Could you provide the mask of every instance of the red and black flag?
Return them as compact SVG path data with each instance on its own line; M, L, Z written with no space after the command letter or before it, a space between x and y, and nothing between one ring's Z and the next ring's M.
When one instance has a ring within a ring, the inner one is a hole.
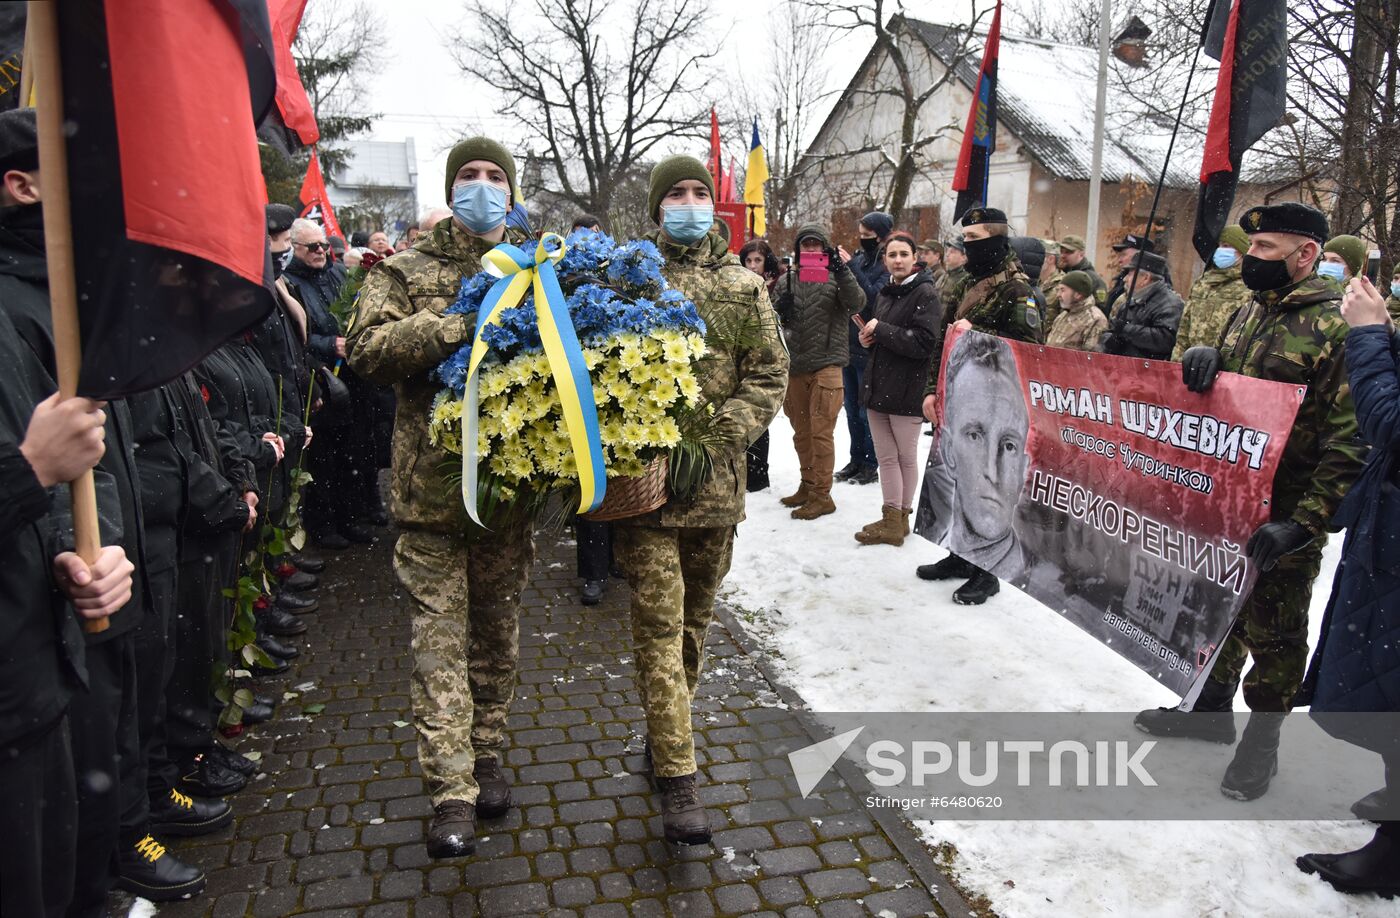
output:
M327 193L317 151L313 147L308 164L306 175L299 193L299 198L302 205L300 216L318 222L323 228L328 238L334 236L345 238L336 218Z
M235 334L255 324L274 304L264 216L266 193L261 174L255 127L272 104L276 83L266 0L65 0L57 5L63 113L70 130L67 146L78 311L83 347L78 394L94 398L115 398L153 388L179 376Z
M23 57L27 3L16 0L0 1L0 110L8 110L29 105L29 101L21 99L21 74Z
M1285 116L1288 56L1285 0L1212 0L1203 38L1205 54L1221 62L1205 145L1193 244L1201 258L1209 264L1233 203L1243 154Z
M320 139L319 128L293 56L292 47L308 0L268 0L277 83L276 104L259 128L259 136L286 155L316 143Z
M973 88L973 97L965 127L963 140L951 188L958 192L954 215L955 223L969 208L987 205L990 159L995 150L997 117L996 78L1002 6L998 0L993 16L976 85Z

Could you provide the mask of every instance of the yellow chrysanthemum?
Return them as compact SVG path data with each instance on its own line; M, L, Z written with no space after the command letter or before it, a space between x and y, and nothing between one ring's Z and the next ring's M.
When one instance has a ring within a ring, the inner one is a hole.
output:
M688 405L692 407L698 403L701 397L701 389L697 381L693 375L687 375L679 377L676 381L676 384L682 396L686 401Z

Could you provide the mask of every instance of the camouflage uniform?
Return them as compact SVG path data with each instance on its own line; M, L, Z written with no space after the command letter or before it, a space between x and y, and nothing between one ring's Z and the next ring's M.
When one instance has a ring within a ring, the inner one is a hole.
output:
M965 267L958 268L946 271L939 282L939 294L943 301L944 307L943 315L945 325L949 324L958 304L957 292L968 280L970 276Z
M1400 297L1392 295L1386 299L1385 304L1392 321L1400 325Z
M1178 329L1171 360L1180 362L1186 349L1199 345L1215 346L1234 312L1249 301L1252 292L1241 281L1241 269L1238 263L1228 268L1207 268L1191 287Z
M472 774L476 751L498 748L515 681L520 600L535 551L527 518L503 524L489 536L468 542L469 523L458 488L446 471L461 460L428 441L431 402L441 386L430 378L430 371L470 339L475 316L444 316L444 310L456 300L462 279L480 271L480 257L495 244L466 234L448 217L409 249L375 265L361 289L348 335L348 361L357 374L376 383L394 385L398 406L394 431L391 496L393 513L402 531L394 553L395 572L413 601L412 638L414 665L411 697L419 740L418 756L435 805L451 798L475 803L478 788Z
M1068 268L1072 271L1080 271L1089 275L1093 284L1093 296L1096 303L1107 318L1107 300L1109 288L1088 257L1082 258L1078 265Z
M663 275L695 302L708 327L708 354L701 360L702 404L714 405L714 430L723 445L713 452L714 472L689 501L674 498L658 511L614 524L614 550L632 588L632 623L635 657L651 743L654 775L674 778L696 772L691 724L691 705L703 661L704 642L718 588L729 568L734 527L744 518L747 445L767 428L783 402L789 362L763 280L744 269L714 232L691 247L678 246L654 233L649 236L666 258Z
M950 325L958 320L967 319L975 330L1009 339L1043 344L1043 328L1039 309L1035 302L1032 289L1014 254L1009 254L999 270L986 278L979 280L967 275L954 287L948 300L953 306L945 312L945 322ZM935 391L941 360L933 360L925 395Z
M1048 346L1086 351L1099 351L1101 335L1108 329L1108 321L1096 305L1095 301L1089 296L1073 309L1060 311L1050 329L1045 342Z
M1315 540L1299 551L1284 556L1272 571L1261 573L1228 638L1211 678L1231 686L1237 685L1248 655L1255 661L1244 684L1245 700L1253 711L1287 711L1303 679L1307 658L1307 617L1313 583L1319 571L1328 521L1361 469L1367 449L1360 437L1344 359L1344 345L1348 328L1339 311L1339 290L1324 279L1313 275L1291 289L1259 293L1233 316L1220 341L1224 371L1308 387L1273 481L1272 520L1292 520L1314 534Z
M1055 319L1061 311L1058 288L1066 272L1057 270L1041 285L1044 302L1044 308L1042 318L1042 325L1047 331L1052 328Z

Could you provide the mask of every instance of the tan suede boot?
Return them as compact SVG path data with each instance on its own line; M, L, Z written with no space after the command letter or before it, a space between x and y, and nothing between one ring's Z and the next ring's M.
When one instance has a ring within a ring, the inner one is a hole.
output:
M911 534L910 520L912 513L912 508L906 508L901 510L902 518L902 534L907 537Z
M805 520L810 520L836 512L836 506L829 494L811 494L808 499L803 505L792 511L791 515L794 519Z
M809 489L807 483L803 482L793 494L780 499L781 504L788 507L800 507L808 501L809 497Z
M897 546L903 545L904 537L902 529L902 511L898 507L884 506L882 521L873 529L860 532L856 534L856 539L863 544L887 544Z

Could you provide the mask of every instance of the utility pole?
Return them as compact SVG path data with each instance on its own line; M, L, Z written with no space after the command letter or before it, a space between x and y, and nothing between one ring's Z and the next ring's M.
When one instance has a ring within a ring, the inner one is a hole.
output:
M1088 257L1097 260L1098 250L1099 221L1106 105L1106 92L1111 34L1111 0L1102 0L1099 27L1099 63L1098 68L1092 158L1085 240Z

